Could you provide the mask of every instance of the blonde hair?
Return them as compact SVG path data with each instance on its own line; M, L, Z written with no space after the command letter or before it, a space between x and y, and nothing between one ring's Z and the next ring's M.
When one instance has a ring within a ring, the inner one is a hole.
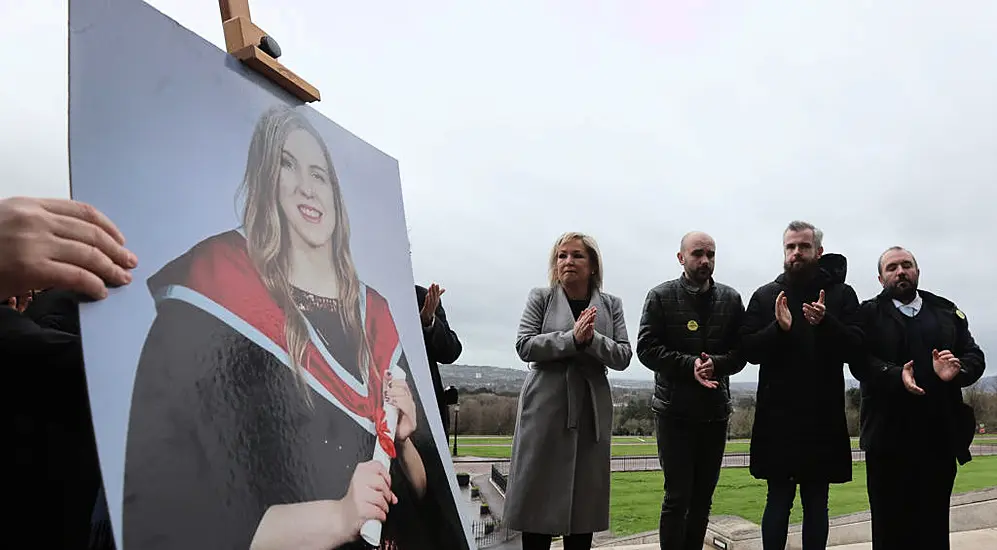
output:
M589 280L589 289L602 290L603 277L601 255L597 242L594 238L586 234L578 232L566 232L558 238L551 250L549 258L549 283L552 287L560 284L557 274L557 263L558 249L565 244L571 241L580 240L585 247L593 270Z
M244 198L242 217L248 252L269 293L286 315L285 334L290 358L306 400L310 402L301 367L309 338L305 317L295 304L289 279L289 240L287 223L278 204L278 186L280 165L284 144L294 130L305 130L318 142L328 167L334 199L335 225L332 236L335 275L339 283L340 315L349 340L357 343L357 361L366 382L369 348L360 310L360 284L350 250L349 222L337 174L327 148L320 134L303 115L287 107L277 106L266 111L257 122L250 144L245 174L238 195Z

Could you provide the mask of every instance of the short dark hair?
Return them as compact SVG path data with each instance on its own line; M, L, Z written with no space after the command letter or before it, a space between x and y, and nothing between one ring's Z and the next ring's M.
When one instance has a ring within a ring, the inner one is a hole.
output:
M901 246L895 245L888 248L882 252L878 259L877 268L877 272L880 276L882 273L882 261L886 254L892 251L902 251L906 252L911 255L915 268L919 267L918 266L916 258L913 253Z

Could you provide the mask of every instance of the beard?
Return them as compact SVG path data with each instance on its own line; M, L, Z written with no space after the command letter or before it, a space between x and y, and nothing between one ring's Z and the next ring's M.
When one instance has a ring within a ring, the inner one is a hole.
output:
M688 279L694 283L701 286L706 284L712 276L713 270L708 265L693 269L686 269L685 274Z
M794 261L788 261L784 263L784 271L788 278L795 281L804 281L808 280L814 276L818 269L818 259L807 260L807 258Z
M901 301L903 303L907 303L914 299L917 291L918 280L901 277L885 286L889 296L894 299Z

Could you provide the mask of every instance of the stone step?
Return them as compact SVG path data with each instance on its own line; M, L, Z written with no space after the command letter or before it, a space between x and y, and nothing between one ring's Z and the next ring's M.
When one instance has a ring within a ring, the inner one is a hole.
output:
M997 547L997 528L958 532L950 534L951 548L961 550L990 550ZM658 550L658 543L647 544L601 547L605 550ZM867 542L838 546L830 546L828 550L871 550L872 544ZM711 547L704 546L704 550L715 550Z

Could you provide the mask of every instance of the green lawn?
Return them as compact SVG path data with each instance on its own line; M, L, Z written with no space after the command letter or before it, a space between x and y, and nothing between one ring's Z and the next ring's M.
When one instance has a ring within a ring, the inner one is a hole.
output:
M611 528L615 535L622 536L653 530L658 526L661 501L663 494L661 472L629 472L612 474L611 514ZM720 480L714 496L713 515L737 515L759 524L763 510L766 488L765 482L752 478L746 468L724 468L721 472ZM830 515L835 516L868 510L864 463L854 463L852 482L840 485L832 485L829 497ZM955 484L954 493L967 492L997 485L997 456L974 457L971 462L959 469ZM802 521L802 512L798 504L793 509L791 522Z

